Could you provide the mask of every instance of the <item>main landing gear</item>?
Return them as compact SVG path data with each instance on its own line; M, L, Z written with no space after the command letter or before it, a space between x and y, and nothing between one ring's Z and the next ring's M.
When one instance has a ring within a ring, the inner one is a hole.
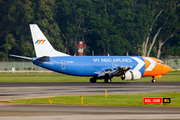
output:
M90 83L96 83L97 79L95 78L90 78Z
M105 78L104 81L106 83L111 83L111 79L109 78Z
M90 78L90 83L96 83L97 79L95 78ZM106 83L111 83L111 79L109 78L105 78L104 81Z

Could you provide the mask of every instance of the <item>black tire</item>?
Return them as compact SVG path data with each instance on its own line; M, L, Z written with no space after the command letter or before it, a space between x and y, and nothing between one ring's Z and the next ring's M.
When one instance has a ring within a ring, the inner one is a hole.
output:
M154 79L152 79L152 83L155 83L157 81Z
M111 79L107 78L103 80L105 81L103 82L107 83L111 83Z
M90 83L96 83L96 79L94 78L90 78Z

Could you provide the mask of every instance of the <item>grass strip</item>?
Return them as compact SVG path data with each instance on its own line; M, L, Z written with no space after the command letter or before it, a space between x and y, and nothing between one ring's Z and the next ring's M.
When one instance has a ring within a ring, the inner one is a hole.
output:
M0 73L0 82L89 82L90 77L83 77L71 76L58 73ZM180 71L172 71L168 73L167 74L162 76L162 78L159 78L155 81L180 81ZM143 77L139 80L133 81L136 82L151 82L152 78L150 77ZM112 82L133 82L131 81L122 81L120 77L114 77L112 80ZM97 82L105 82L102 80L97 80Z
M167 106L180 107L180 93L145 93L141 94L126 94L112 95L108 95L106 98L105 95L87 95L83 96L83 104L81 102L81 97L79 96L63 96L47 98L30 99L26 99L18 100L8 101L8 103L13 103L38 104L50 104L49 100L53 100L52 104L57 104L64 105L62 104L71 105L94 105L111 106ZM171 104L159 105L161 104L146 104L144 105L142 102L143 97L166 97L171 98L172 102Z

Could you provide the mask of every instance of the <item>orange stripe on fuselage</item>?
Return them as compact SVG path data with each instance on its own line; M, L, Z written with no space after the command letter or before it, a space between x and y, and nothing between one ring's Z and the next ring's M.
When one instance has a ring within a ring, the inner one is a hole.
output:
M162 61L158 59L150 57L143 57L143 58L145 62L145 71L143 75L144 76L155 76L162 75L160 71L161 67L160 68L158 62L160 62L161 64Z
M149 62L151 61L149 61L143 57L145 62L145 70L148 68L151 63Z

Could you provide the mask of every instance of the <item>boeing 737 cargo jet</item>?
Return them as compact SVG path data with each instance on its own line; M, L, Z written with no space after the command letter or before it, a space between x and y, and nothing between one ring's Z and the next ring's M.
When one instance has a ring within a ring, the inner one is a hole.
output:
M154 58L150 57L130 56L71 56L69 55L55 50L52 46L39 28L36 24L30 24L30 28L36 55L36 57L30 58L31 57L26 57L14 55L10 55L12 56L31 60L36 65L56 72L65 74L69 75L80 76L91 76L90 81L91 83L95 83L97 79L104 79L105 83L109 83L113 77L121 77L122 80L137 80L145 76L151 76L152 78L152 82L155 82L155 78L159 78L164 74L170 71L171 69L168 65L164 64L161 60Z

